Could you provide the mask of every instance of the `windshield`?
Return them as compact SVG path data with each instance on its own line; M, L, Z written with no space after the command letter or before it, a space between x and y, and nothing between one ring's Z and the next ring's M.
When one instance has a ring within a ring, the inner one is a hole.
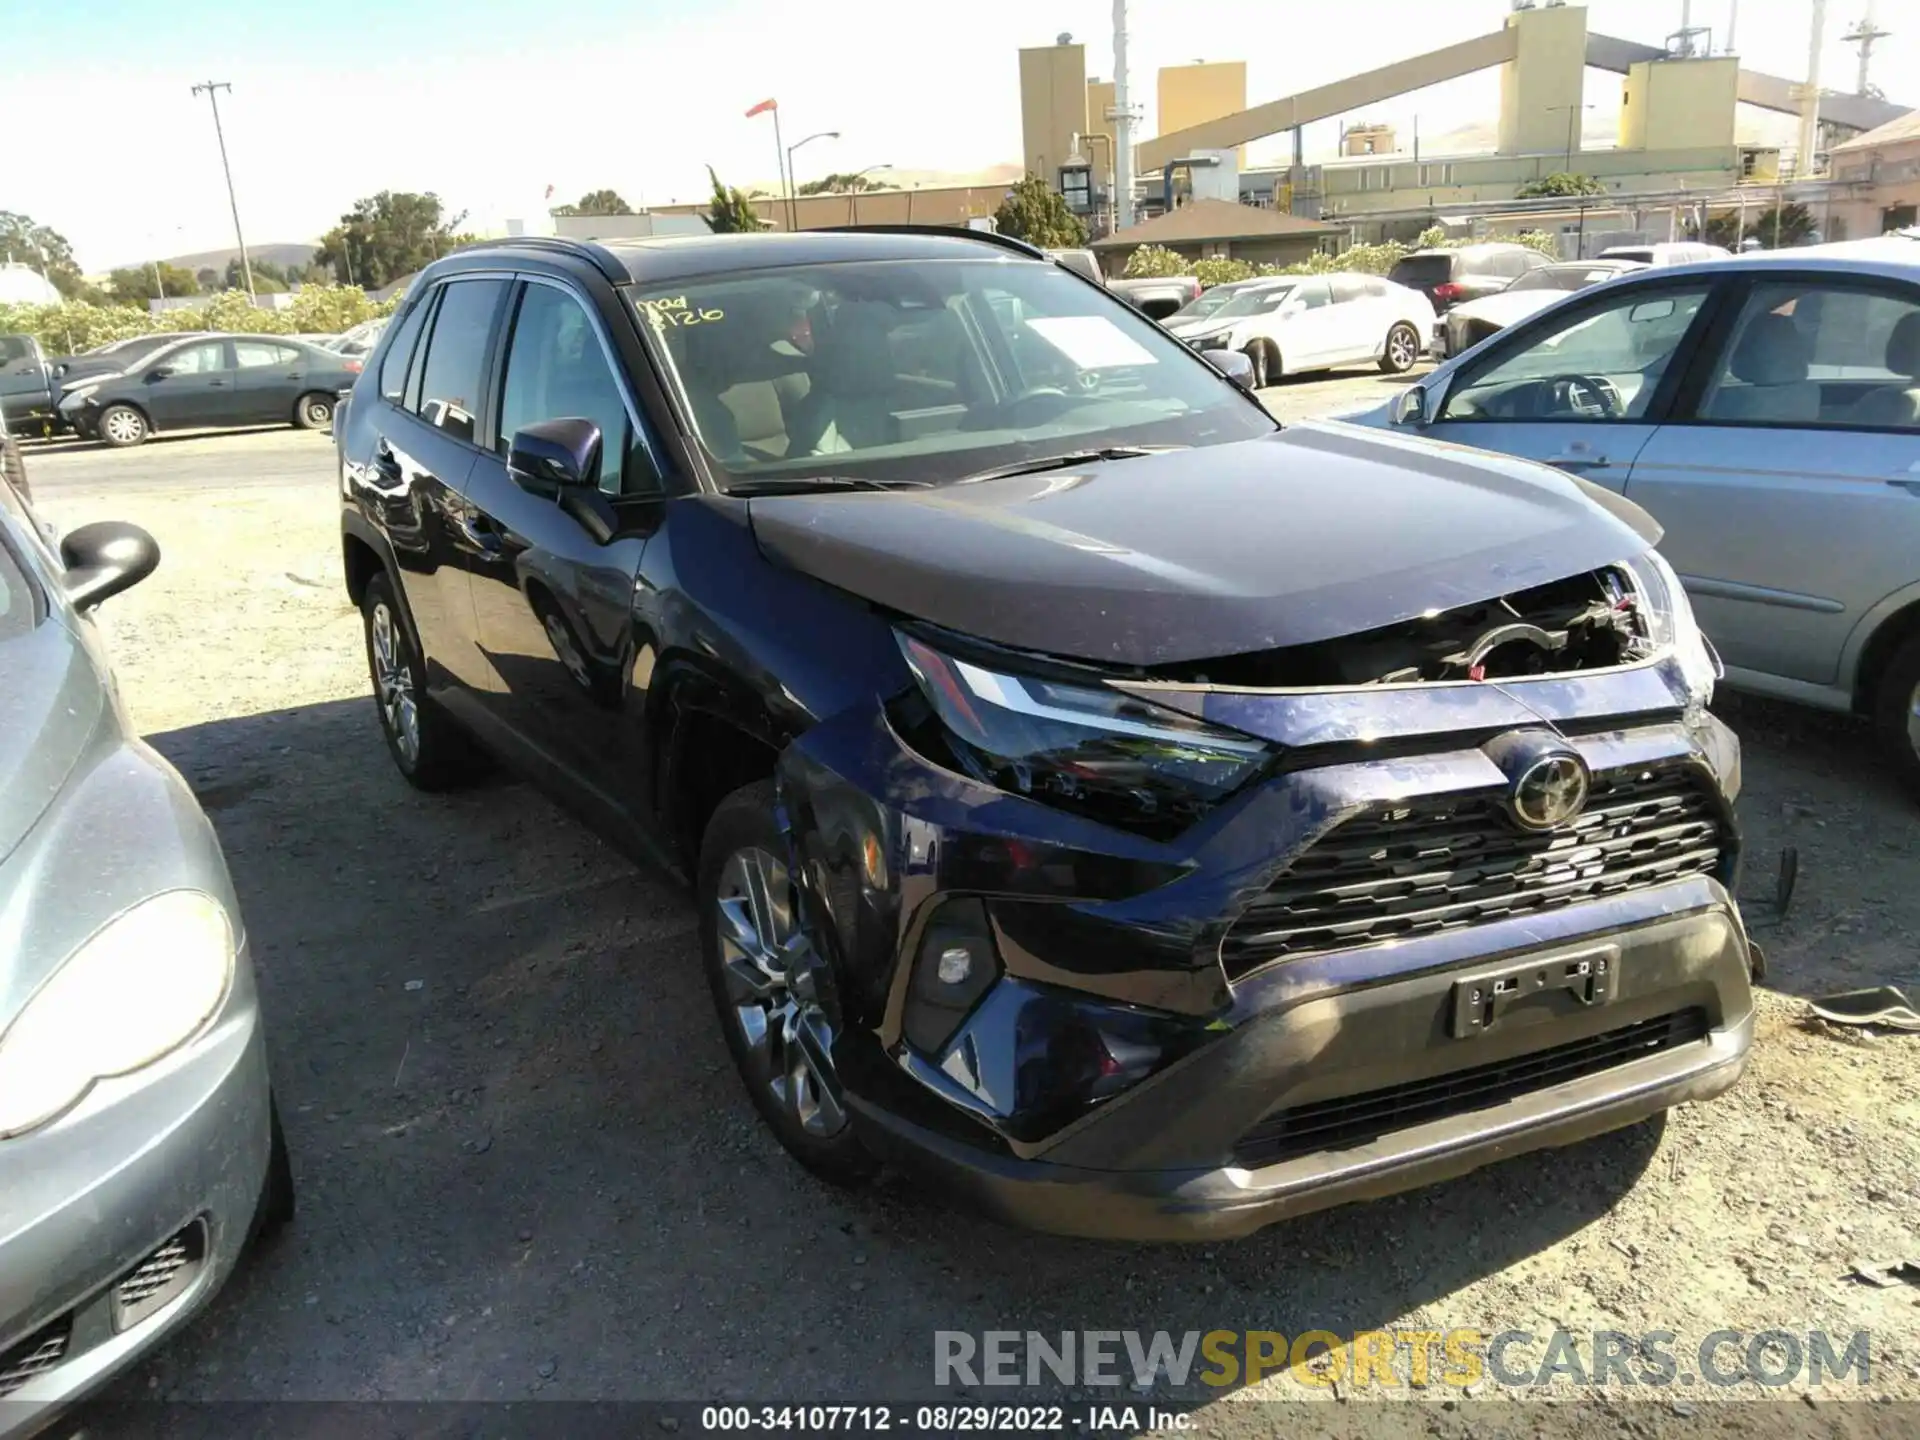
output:
M1286 302L1295 286L1287 285L1252 287L1233 295L1217 313L1221 319L1270 313Z
M1243 284L1226 284L1209 289L1168 318L1177 320L1201 319L1223 314L1246 313L1239 311L1228 311L1225 307L1259 288Z
M633 294L635 304L712 460L731 475L939 481L1093 446L1200 446L1251 438L1276 427L1213 369L1147 319L1053 266L983 259L929 262L867 261L727 273Z

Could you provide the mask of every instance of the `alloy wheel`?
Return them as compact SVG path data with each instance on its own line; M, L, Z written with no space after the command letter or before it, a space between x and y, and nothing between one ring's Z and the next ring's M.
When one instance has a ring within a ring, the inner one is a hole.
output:
M306 405L306 415L309 422L313 427L318 428L325 425L331 419L332 407L323 400L309 400Z
M843 1130L848 1122L831 1056L835 1031L822 994L830 983L822 959L798 925L790 876L783 861L762 848L754 847L733 852L722 868L716 893L718 941L732 1015L746 1044L754 1083L764 1086L777 1105L804 1133L827 1138Z
M414 681L397 624L389 607L378 602L373 608L370 624L376 697L384 724L407 765L416 764L420 753L420 732L418 706L414 690Z
M1397 371L1411 368L1416 359L1413 337L1404 327L1396 327L1390 335L1388 341L1389 359Z
M559 616L549 611L542 616L543 625L553 649L575 682L587 689L592 689L592 676L580 651L567 627Z

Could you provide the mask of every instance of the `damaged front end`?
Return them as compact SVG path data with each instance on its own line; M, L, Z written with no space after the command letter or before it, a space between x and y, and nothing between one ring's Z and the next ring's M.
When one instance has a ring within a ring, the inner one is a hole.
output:
M1671 570L1653 553L1335 639L1168 665L1119 667L1019 651L909 621L896 626L902 669L892 694L816 726L782 757L780 790L820 940L832 949L846 1016L834 1058L864 1130L878 1147L961 1166L1042 1167L1046 1185L1120 1172L1219 1193L1236 1229L1374 1189L1301 1186L1301 1151L1267 1143L1279 1116L1368 1096L1339 1145L1392 1148L1400 1131L1462 1125L1478 1093L1423 1111L1395 1100L1454 1072L1512 1066L1561 1046L1668 1076L1640 1098L1705 1095L1732 1082L1750 1025L1743 933L1730 894L1738 847L1730 806L1739 784L1738 742L1706 712L1717 667ZM1459 975L1496 961L1541 993L1503 1004L1471 1038L1455 1031ZM1538 1129L1542 1144L1651 1112L1613 1098ZM999 1205L1029 1223L1084 1232L1089 1221L1007 1198ZM1278 1190L1257 1204L1220 1177L1270 1165ZM1518 958L1579 977L1612 966L1606 988L1534 980ZM1111 1233L1160 1233L1146 1221Z

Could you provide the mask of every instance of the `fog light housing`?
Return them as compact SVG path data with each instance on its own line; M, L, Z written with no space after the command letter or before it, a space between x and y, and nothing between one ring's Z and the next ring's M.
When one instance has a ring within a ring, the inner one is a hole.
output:
M975 897L944 901L928 922L918 947L902 1026L907 1039L915 1048L930 1056L937 1055L1000 974L1000 963L984 903Z

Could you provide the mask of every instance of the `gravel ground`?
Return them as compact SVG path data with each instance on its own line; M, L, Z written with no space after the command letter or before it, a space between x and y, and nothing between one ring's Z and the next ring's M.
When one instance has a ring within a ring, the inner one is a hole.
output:
M383 753L367 691L358 619L342 592L328 439L271 431L159 442L130 453L36 447L27 456L43 513L60 526L120 517L152 529L166 556L156 577L104 611L133 719L193 782L220 830L246 911L303 1208L293 1228L242 1272L197 1323L111 1392L111 1399L931 1399L934 1330L1368 1330L1677 1331L1681 1356L1712 1330L1872 1332L1872 1379L1822 1393L1920 1399L1920 1288L1844 1280L1854 1261L1920 1256L1920 1038L1833 1032L1805 1018L1804 996L1886 981L1920 992L1919 814L1874 762L1863 730L1844 720L1728 696L1721 708L1746 741L1749 918L1773 961L1749 1075L1727 1098L1569 1150L1521 1158L1415 1195L1313 1216L1232 1245L1151 1249L1013 1233L897 1182L854 1197L824 1189L791 1164L758 1124L730 1067L697 966L694 916L678 889L629 865L526 787L506 781L451 798L412 793ZM1775 1391L1685 1385L1560 1412L1582 1434L1674 1422L1731 1395L1798 1396L1798 1379ZM1393 393L1378 375L1355 375L1266 393L1284 417L1344 409ZM1274 1428L1273 1412L1231 1402L1312 1394L1284 1375L1241 1389L1203 1413L1206 1429ZM1460 1434L1481 1423L1435 1402L1382 1424ZM1799 891L1785 920L1772 913L1770 877L1787 845L1799 851ZM1821 1430L1861 1434L1877 1409L1826 1405ZM1802 1405L1739 1409L1805 1433Z

